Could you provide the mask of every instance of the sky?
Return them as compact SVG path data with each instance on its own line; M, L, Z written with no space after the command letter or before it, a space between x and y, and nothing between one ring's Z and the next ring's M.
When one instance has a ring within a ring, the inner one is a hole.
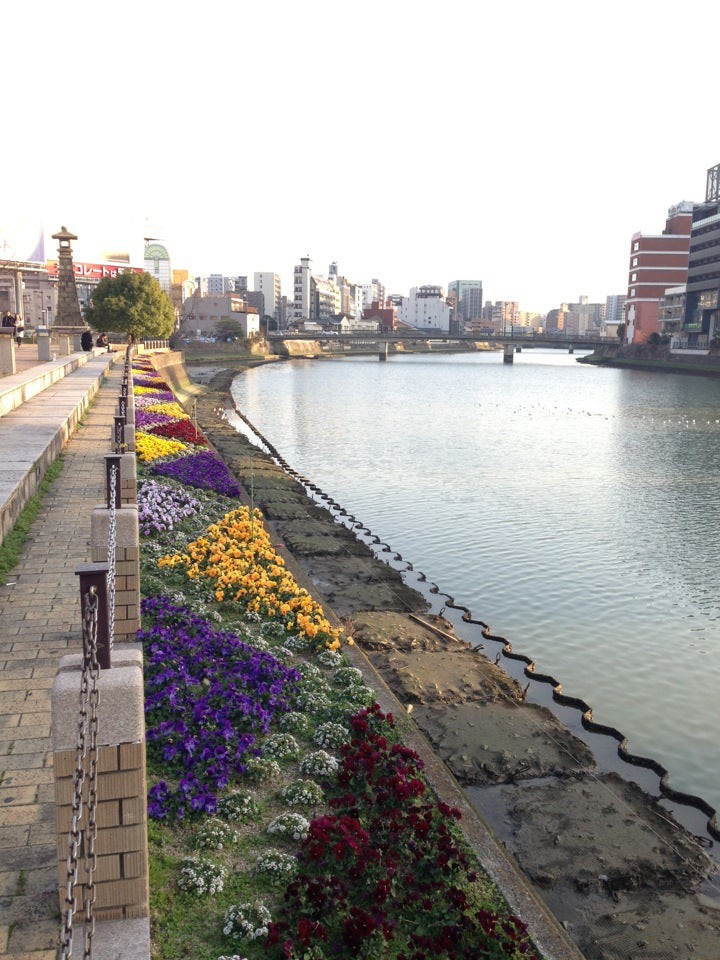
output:
M3 8L4 143L0 163L0 229L41 222L50 234L65 225L78 236L75 259L95 260L101 251L124 246L141 264L143 236L162 238L176 267L197 274L250 275L259 270L280 273L284 292L291 294L292 267L308 254L315 272L326 275L330 261L353 283L381 279L388 292L407 294L411 286L482 279L485 299L519 300L521 309L544 312L584 293L594 302L625 291L631 234L662 232L668 207L683 200L704 200L706 169L720 162L715 43L720 32L720 4L697 0L617 2L412 0L218 2L214 0L119 0L112 4L74 0L9 1Z

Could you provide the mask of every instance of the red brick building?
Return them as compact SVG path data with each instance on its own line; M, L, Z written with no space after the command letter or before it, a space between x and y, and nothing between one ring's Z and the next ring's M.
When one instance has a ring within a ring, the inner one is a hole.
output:
M682 202L669 209L664 232L660 235L645 235L639 232L632 236L628 272L628 290L625 308L626 338L629 343L644 343L652 332L660 332L660 325L658 320L659 302L666 289L686 283L687 277L693 202Z

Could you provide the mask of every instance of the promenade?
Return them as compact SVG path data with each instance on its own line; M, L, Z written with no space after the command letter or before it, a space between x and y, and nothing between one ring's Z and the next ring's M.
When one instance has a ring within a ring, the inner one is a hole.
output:
M60 656L81 650L79 584L74 569L90 559L90 512L104 497L104 455L110 452L110 439L122 370L121 365L109 366L109 355L99 355L0 419L0 460L5 463L10 452L29 461L47 439L48 424L58 425L75 414L83 419L64 449L62 473L51 487L7 585L0 587L0 956L22 960L51 960L56 954L60 925L57 883L54 792L50 732L50 692ZM17 351L17 374L28 373L37 363L35 349L28 346ZM81 414L107 368L107 375L88 410Z

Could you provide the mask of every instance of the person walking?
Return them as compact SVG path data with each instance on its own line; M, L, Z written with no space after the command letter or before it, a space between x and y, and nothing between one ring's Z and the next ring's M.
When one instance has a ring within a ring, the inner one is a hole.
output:
M24 324L22 318L20 314L15 314L15 336L17 347L21 346L23 340L24 330Z

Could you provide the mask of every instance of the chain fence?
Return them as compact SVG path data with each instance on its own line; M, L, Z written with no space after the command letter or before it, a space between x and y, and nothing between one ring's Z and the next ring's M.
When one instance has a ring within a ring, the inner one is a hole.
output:
M91 587L82 597L83 664L80 682L78 728L75 749L75 764L66 868L66 888L60 940L57 956L58 960L70 960L73 956L73 922L78 910L75 889L79 879L79 861L83 860L84 878L82 885L83 919L83 960L91 960L95 922L93 912L95 897L94 877L96 866L95 842L97 835L97 751L99 691L98 687L99 669L97 654L97 643L99 599L96 587Z

